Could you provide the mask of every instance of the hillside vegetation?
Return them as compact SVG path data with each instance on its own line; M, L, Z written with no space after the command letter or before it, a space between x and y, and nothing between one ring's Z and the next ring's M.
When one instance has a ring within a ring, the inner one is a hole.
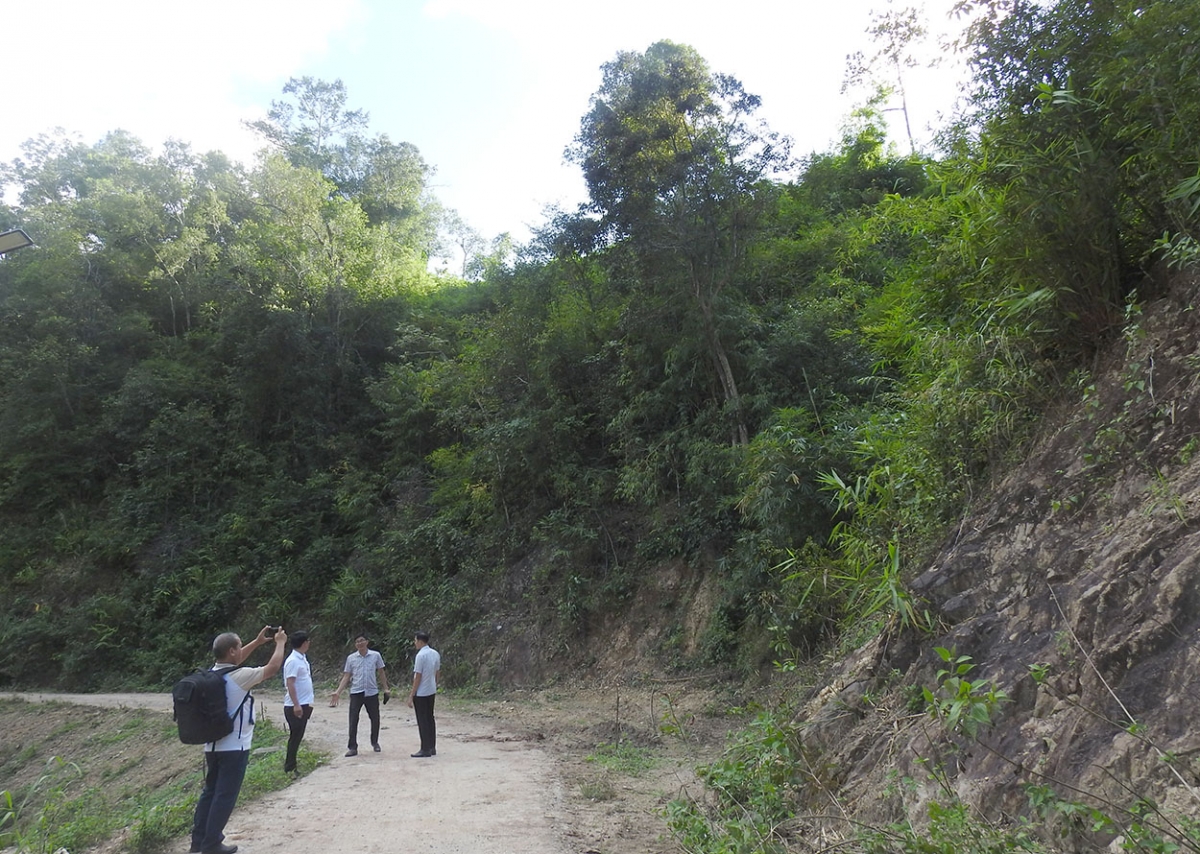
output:
M32 140L2 176L16 191L0 227L22 226L39 244L0 261L0 686L162 687L200 660L216 631L271 623L320 628L330 658L358 631L370 631L395 661L417 627L434 632L453 684L523 685L570 673L709 672L769 681L787 696L746 730L726 761L706 769L711 798L674 805L670 826L687 852L788 851L838 844L885 852L1198 847L1186 803L1196 782L1179 701L1153 688L1180 679L1195 626L1188 537L1196 525L1193 297L1200 254L1200 1L963 0L972 89L932 152L903 154L887 141L882 113L898 103L893 82L851 115L838 146L800 158L756 118L758 99L687 46L664 41L610 60L569 153L587 180L588 204L551 215L528 246L484 242L432 196L431 167L413 146L373 134L340 83L295 79L260 123L265 152L249 167L172 142L157 154L120 131L91 146L54 136ZM901 69L921 30L894 11L877 18L889 68ZM466 253L460 276L428 270L445 239ZM1136 739L1119 758L1100 743Z

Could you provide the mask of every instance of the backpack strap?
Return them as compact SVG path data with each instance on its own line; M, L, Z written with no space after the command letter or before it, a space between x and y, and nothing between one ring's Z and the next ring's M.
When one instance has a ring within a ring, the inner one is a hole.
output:
M235 715L240 715L242 709L249 697L251 704L251 708L253 708L253 699L249 688L246 692L234 713L230 715L231 721ZM227 677L231 673L236 670L243 669L247 665L237 665L221 671L223 677Z
M249 699L251 708L251 714L253 717L253 708L254 700L250 690L248 688L241 701L233 713L229 716L231 721L237 716L239 727L239 736L243 722L241 718L241 712L248 698ZM219 670L223 678L227 677L229 673L246 667L248 665L237 665ZM213 744L215 748L215 742L209 742Z

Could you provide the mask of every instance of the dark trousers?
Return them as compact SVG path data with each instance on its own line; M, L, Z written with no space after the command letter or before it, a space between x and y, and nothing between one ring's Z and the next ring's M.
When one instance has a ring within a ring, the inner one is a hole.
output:
M289 731L289 737L284 766L284 772L296 771L298 749L304 736L308 720L312 712L312 707L307 705L298 708L290 706L284 706L284 715Z
M361 710L365 707L371 723L371 733L370 742L372 746L378 745L380 726L380 700L378 694L368 696L364 693L351 693L350 698L349 723L349 734L348 749L357 749L357 736Z
M420 752L427 753L436 753L436 726L434 716L434 707L435 695L417 696L413 698L413 706L418 726L420 737Z
M195 810L191 839L193 847L203 851L209 851L221 845L224 838L224 829L236 803L248 765L249 751L214 751L206 753L206 774L203 789Z

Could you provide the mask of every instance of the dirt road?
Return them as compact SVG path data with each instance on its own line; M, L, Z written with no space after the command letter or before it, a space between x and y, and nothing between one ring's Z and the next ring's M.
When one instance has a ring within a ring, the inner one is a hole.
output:
M347 707L330 708L326 699L317 706L305 739L331 753L331 762L284 789L236 809L226 830L228 843L239 845L239 854L376 854L412 851L445 854L576 854L581 850L568 842L563 809L564 789L551 759L539 742L496 729L497 720L438 707L438 756L425 759L410 758L419 745L414 715L399 697L382 708L381 754L370 751L367 722L364 713L359 739L366 751L346 759ZM78 695L21 695L26 699L46 699L102 706L171 709L168 694ZM261 696L258 708L280 726L284 725L279 704ZM169 849L172 854L189 850L186 837Z

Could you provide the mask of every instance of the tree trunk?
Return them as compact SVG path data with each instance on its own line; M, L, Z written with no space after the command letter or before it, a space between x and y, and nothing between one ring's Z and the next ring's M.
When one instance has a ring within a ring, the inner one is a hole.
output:
M702 313L705 333L711 359L723 392L724 402L730 405L735 415L736 421L731 438L732 444L743 446L748 444L748 430L741 410L740 397L735 377L714 323L711 301L703 297L698 283L694 281L694 293Z

